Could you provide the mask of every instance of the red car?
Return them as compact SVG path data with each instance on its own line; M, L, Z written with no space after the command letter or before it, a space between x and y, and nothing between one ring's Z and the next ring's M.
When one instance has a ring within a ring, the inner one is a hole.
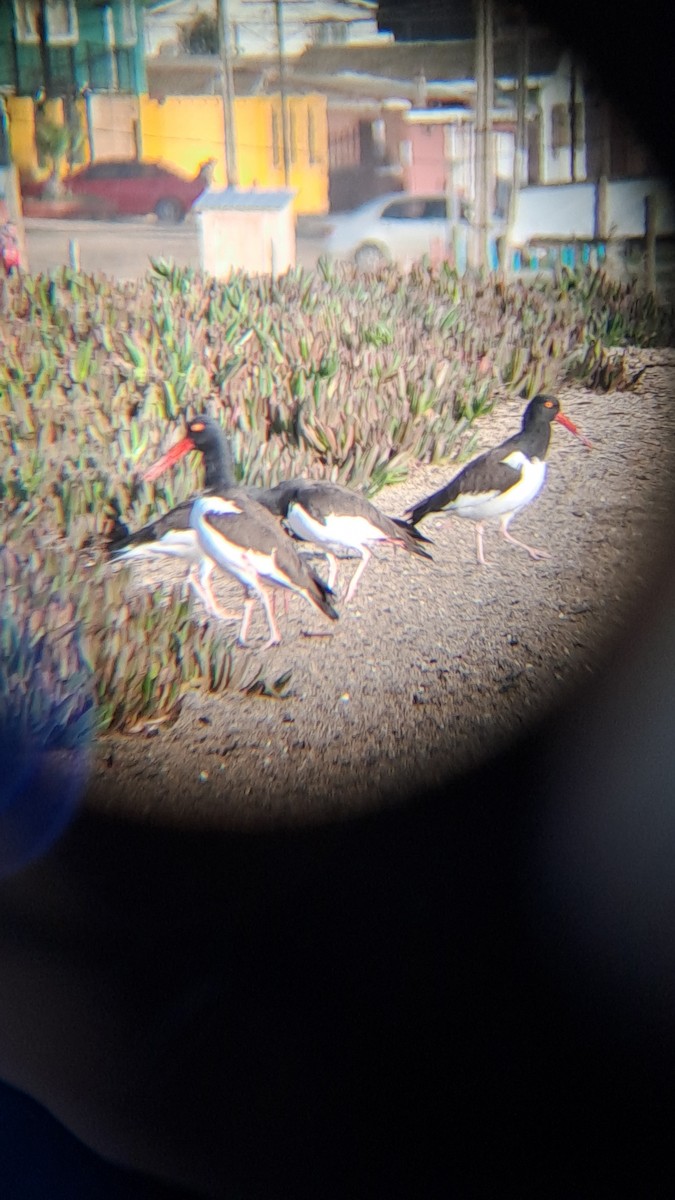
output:
M142 216L154 213L160 221L177 223L183 220L186 214L211 183L214 159L203 163L195 177L190 179L156 163L133 160L105 160L92 163L64 177L62 183L65 194L93 202L82 206L101 216ZM24 189L24 194L30 194L29 189Z

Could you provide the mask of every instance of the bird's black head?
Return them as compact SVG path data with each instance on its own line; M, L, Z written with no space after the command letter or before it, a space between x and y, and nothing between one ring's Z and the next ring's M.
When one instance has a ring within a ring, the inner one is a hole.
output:
M560 424L582 441L587 448L592 449L592 444L560 410L560 403L556 397L544 394L538 394L528 405L523 416L522 433L528 432L536 438L536 431L545 431L546 445L550 436L550 427L554 421Z
M224 436L217 422L212 418L206 415L201 415L190 420L186 427L186 435L193 444L194 449L206 454L210 448L221 446Z
M204 486L207 491L218 491L234 485L234 475L231 454L228 441L216 420L205 415L200 415L187 422L185 436L144 473L144 480L154 480L165 470L172 466L189 452L196 450L203 456L205 470Z
M231 487L234 482L234 470L229 443L222 429L216 420L206 415L200 415L189 421L186 428L186 440L203 456L205 467L204 487L208 490L221 490L226 487Z
M523 427L525 428L533 424L550 424L556 419L560 411L560 404L557 398L551 395L543 394L538 394L531 400L526 409L523 418Z

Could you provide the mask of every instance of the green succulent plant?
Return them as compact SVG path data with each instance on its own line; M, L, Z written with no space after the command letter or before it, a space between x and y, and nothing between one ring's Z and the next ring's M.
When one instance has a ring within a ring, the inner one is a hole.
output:
M597 389L634 386L625 347L673 345L673 313L630 284L617 284L596 270L524 283L461 277L446 264L421 266L406 274L391 266L366 281L348 266L323 262L313 275L297 269L274 281L235 275L226 282L156 259L145 280L123 284L66 269L11 281L0 321L0 503L3 517L0 536L0 718L33 722L54 745L98 730L133 728L144 721L175 717L189 688L241 688L248 673L246 656L234 651L227 633L193 613L183 591L137 594L127 568L111 568L104 555L111 524L121 519L132 529L173 506L201 484L196 455L153 484L142 482L142 469L177 437L185 418L208 409L221 421L231 439L240 479L267 486L293 474L335 480L374 494L403 478L412 462L443 463L457 454L477 417L489 414L504 394L528 397L569 377ZM43 709L17 681L30 678L43 671ZM260 694L279 694L280 689L262 682Z

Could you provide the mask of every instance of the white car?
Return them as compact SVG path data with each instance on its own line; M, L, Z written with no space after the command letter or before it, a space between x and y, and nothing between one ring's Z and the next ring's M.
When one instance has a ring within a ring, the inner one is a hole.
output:
M327 257L354 262L361 270L371 270L391 261L405 268L426 255L445 253L452 240L457 268L462 272L466 269L468 239L471 226L466 218L458 220L452 225L448 222L446 197L442 194L421 195L397 192L380 196L353 211L329 217L330 229L322 251ZM503 230L494 223L490 243L490 266L495 269L499 265L496 240Z

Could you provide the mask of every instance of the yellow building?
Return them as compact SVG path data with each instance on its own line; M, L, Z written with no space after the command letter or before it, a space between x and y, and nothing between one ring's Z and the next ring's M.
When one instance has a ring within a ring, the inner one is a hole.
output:
M214 186L223 188L227 182L225 162L223 104L219 95L169 96L163 99L94 93L79 102L85 135L84 160L117 157L132 157L136 151L144 161L159 161L192 177L206 159L215 159ZM294 208L297 214L321 214L328 211L328 143L326 97L315 94L288 97L287 134L290 172L288 182L284 177L282 106L280 96L242 96L235 99L234 117L238 181L241 188L259 187L268 190L287 186L296 192ZM31 97L8 97L7 104L10 137L13 159L22 174L40 174L35 143L35 105ZM50 119L63 121L63 106L59 100L49 103Z
M215 158L214 185L221 188L227 184L224 145L223 103L220 96L175 96L160 100L142 96L139 109L139 132L142 158L170 164L192 176L206 159ZM328 145L326 99L319 94L288 97L288 139L290 166L288 186L296 191L295 210L299 213L324 213L328 211ZM282 111L280 96L245 96L236 98L234 109L235 139L239 187L271 189L285 187L284 170Z

